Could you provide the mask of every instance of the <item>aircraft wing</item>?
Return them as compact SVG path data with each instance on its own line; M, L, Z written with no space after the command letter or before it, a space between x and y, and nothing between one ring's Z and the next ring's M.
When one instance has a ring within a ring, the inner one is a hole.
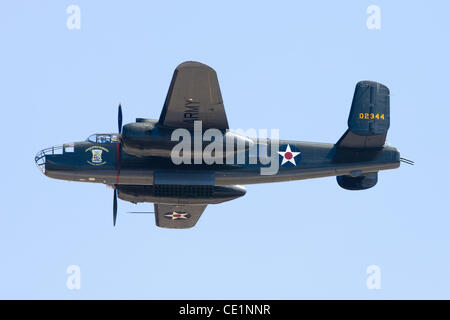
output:
M224 130L229 128L216 72L210 67L204 64L197 62L189 61L181 64L175 69L159 121L159 124L167 127L192 129L195 121L201 120L203 129L214 128Z
M196 224L207 205L189 205L167 204L162 204L154 203L155 213L155 221L157 226L165 228L174 228L178 229L189 228L193 227Z

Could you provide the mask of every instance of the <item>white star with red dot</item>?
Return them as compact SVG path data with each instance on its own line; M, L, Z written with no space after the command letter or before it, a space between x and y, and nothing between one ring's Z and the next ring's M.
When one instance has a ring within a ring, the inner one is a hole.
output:
M186 213L180 213L173 211L175 212L169 213L168 213L164 216L172 220L182 219L186 219L189 218L188 214Z
M281 165L283 165L287 162L289 162L295 165L296 165L295 158L297 156L302 152L293 152L291 149L290 145L288 144L285 151L284 152L280 151L277 153L283 157L283 159Z

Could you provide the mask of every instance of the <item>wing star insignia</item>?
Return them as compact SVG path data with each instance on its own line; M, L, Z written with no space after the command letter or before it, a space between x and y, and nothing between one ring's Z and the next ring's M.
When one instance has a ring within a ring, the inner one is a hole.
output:
M183 212L179 212L173 211L175 212L165 214L164 216L169 219L173 220L184 219L188 219L190 216L190 214Z
M292 163L295 167L296 166L295 157L299 155L302 152L295 152L291 150L291 146L288 144L284 152L283 151L279 151L278 154L283 157L283 159L281 163L281 165L283 165L288 162Z

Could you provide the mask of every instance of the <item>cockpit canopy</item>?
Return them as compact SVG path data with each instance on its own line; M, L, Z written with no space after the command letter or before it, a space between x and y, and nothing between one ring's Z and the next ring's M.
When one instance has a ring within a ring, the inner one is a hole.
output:
M93 134L88 137L87 140L88 141L95 143L114 143L119 141L119 135L114 133L115 134Z

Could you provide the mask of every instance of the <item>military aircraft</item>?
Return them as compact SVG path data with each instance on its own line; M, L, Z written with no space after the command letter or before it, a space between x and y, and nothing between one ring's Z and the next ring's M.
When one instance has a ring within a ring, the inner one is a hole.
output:
M122 108L119 103L118 116L118 133L100 133L89 136L86 141L66 144L45 149L39 152L34 159L45 176L58 179L106 184L114 189L113 202L113 226L117 222L117 198L134 203L153 202L156 226L168 228L189 228L195 225L208 204L217 204L244 196L247 191L240 185L298 180L331 176L335 176L340 187L350 190L364 190L376 185L379 171L398 168L401 161L413 164L410 160L400 158L399 150L385 143L390 123L389 89L380 83L369 81L361 81L356 85L348 121L348 129L335 144L279 140L264 138L251 138L230 132L216 73L210 66L197 62L189 61L181 64L175 69L159 120L137 118L136 122L127 124L122 128ZM193 133L199 122L201 134L205 134L210 129L214 129L224 135L231 146L221 155L214 150L210 155L228 160L210 162L204 152L208 145L208 139L197 142L191 137L193 148L179 152L181 156L193 161L176 162L173 158L173 150L180 141L172 138L176 130L183 129L185 133ZM257 150L257 156L262 149L275 156L277 171L263 175L261 170L273 164L264 157L253 159L250 150Z

